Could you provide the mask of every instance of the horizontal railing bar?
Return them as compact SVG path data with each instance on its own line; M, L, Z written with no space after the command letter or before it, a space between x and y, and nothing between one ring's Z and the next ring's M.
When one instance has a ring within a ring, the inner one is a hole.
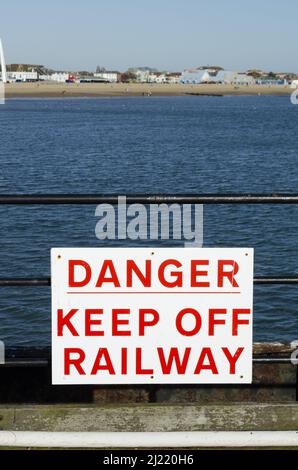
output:
M7 358L4 364L1 364L0 367L2 366L11 367L16 366L33 367L37 367L46 366L50 363L50 359L44 358L34 358L30 359L24 358ZM253 356L253 363L262 363L260 364L273 363L278 364L293 363L295 366L291 357L259 357Z
M25 278L17 278L13 279L0 279L0 287L29 287L46 286L50 286L51 284L51 279L49 278L31 278L33 279Z
M25 287L46 286L51 286L51 277L45 277L43 278L9 278L11 279L0 278L0 287ZM258 277L254 278L254 283L257 284L298 284L298 277L285 276L287 277Z
M256 363L280 363L278 364L287 363L291 363L294 365L295 365L292 358L290 357L257 357L253 356L253 362Z
M43 367L48 366L49 362L50 362L49 359L24 359L12 358L14 359L8 358L2 366L9 367L19 366L26 367Z
M125 195L127 204L138 203L146 204L161 203L198 204L277 204L298 204L298 194L279 194L275 193L273 194L185 194L145 194ZM0 204L5 205L18 205L45 204L49 205L62 204L98 204L102 203L117 204L119 195L113 194L70 194L66 195L60 194L47 194L37 195L20 194L18 195L0 195Z
M25 347L8 348L6 352L5 363L2 365L9 366L19 365L26 366L45 366L50 362L51 350L50 346L34 348L23 346ZM272 351L270 352L262 351L264 352L253 352L253 363L275 363L279 364L288 363L295 365L289 351L280 353Z
M297 284L298 282L298 277L290 276L282 277L278 277L274 276L276 277L258 277L254 278L254 283L257 284Z

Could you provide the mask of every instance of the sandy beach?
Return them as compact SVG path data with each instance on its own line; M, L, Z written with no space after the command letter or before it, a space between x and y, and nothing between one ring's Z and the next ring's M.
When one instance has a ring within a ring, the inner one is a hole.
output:
M119 83L115 84L99 83L70 84L60 83L39 82L35 83L10 83L5 86L5 90L6 98L21 98L62 97L105 97L142 96L146 95L157 96L179 96L189 94L224 95L279 95L290 94L293 90L288 86L269 86L263 85L245 86L247 85L239 86L216 84L182 85L184 84L155 84L133 83L129 84Z

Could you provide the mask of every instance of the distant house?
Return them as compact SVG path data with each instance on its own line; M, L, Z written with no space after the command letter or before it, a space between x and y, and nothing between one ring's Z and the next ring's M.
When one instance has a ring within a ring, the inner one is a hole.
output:
M137 82L142 83L180 83L181 73L179 72L172 73L168 72L160 72L156 71L139 69L132 70L136 77Z
M172 84L180 83L181 77L182 74L179 72L171 72L166 74L166 82Z
M182 83L189 84L215 83L231 83L236 73L222 70L209 69L195 68L190 68L192 69L187 69L182 72L180 80Z
M69 73L63 72L57 72L51 75L51 80L58 82L63 83L69 80Z
M229 84L247 84L247 85L255 83L254 78L246 74L242 73L238 73L234 71L221 70L215 69L210 69L195 68L184 70L182 74L180 79L181 83L190 84L216 83Z
M280 85L287 85L288 82L285 80L275 79L267 78L263 78L261 79L256 79L256 84L259 85L273 86Z
M29 82L38 81L39 77L37 72L35 71L14 71L12 72L7 72L7 77L8 81L12 81L13 82L17 81L24 82Z
M41 75L46 73L46 69L43 65L23 64L11 64L7 65L7 80L13 82L17 81L24 82L29 82L38 81L40 76Z
M155 83L167 83L167 78L165 73L159 72L157 72L153 75L155 75Z
M256 83L256 81L254 77L245 73L237 73L233 81L233 84L238 85L252 85Z
M212 80L213 81L217 83L228 84L232 84L237 78L237 72L231 71L221 70L216 73Z
M100 80L112 83L116 83L120 81L121 77L121 75L119 71L105 71L107 70L99 72L94 73L94 77Z
M210 81L210 76L208 70L204 70L196 68L191 68L183 71L180 78L180 82L184 84L196 84L205 83Z
M152 77L156 75L149 72L151 71L147 70L137 69L131 71L135 74L137 82L143 83L147 83L155 81L155 78L153 81Z
M42 81L54 81L60 83L66 83L69 79L70 81L70 74L66 72L53 72L55 73L44 75L40 75L39 79Z

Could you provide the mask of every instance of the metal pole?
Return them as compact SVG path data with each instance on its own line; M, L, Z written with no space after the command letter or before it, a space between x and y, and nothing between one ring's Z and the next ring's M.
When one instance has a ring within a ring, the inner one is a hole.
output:
M5 59L3 46L1 38L0 39L0 58L2 74L2 82L6 84L7 82L7 77L6 64Z
M160 194L144 195L140 194L130 195L102 194L71 194L65 195L61 194L23 195L0 195L0 205L29 205L34 204L47 205L66 204L64 205L75 204L99 204L103 203L114 204L118 204L118 197L126 197L127 204L137 203L148 204L166 203L171 204L175 203L178 204L298 204L298 194L270 194L266 195L258 194L190 194L183 195L175 194Z

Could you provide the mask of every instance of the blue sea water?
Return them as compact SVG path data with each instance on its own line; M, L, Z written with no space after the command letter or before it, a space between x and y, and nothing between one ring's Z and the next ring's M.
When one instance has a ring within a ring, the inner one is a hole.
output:
M150 97L130 98L11 100L0 106L0 193L118 193L249 193L298 192L298 152L297 145L298 107L291 104L289 98L284 96L208 97ZM0 206L0 277L41 277L50 275L49 251L52 246L106 246L95 237L95 206ZM257 206L217 205L206 205L204 209L204 246L247 246L255 248L255 275L298 275L298 207L294 205L261 205ZM0 336L9 346L24 345L47 345L50 340L50 288L0 288ZM298 286L255 286L254 305L254 341L283 341L298 339Z

